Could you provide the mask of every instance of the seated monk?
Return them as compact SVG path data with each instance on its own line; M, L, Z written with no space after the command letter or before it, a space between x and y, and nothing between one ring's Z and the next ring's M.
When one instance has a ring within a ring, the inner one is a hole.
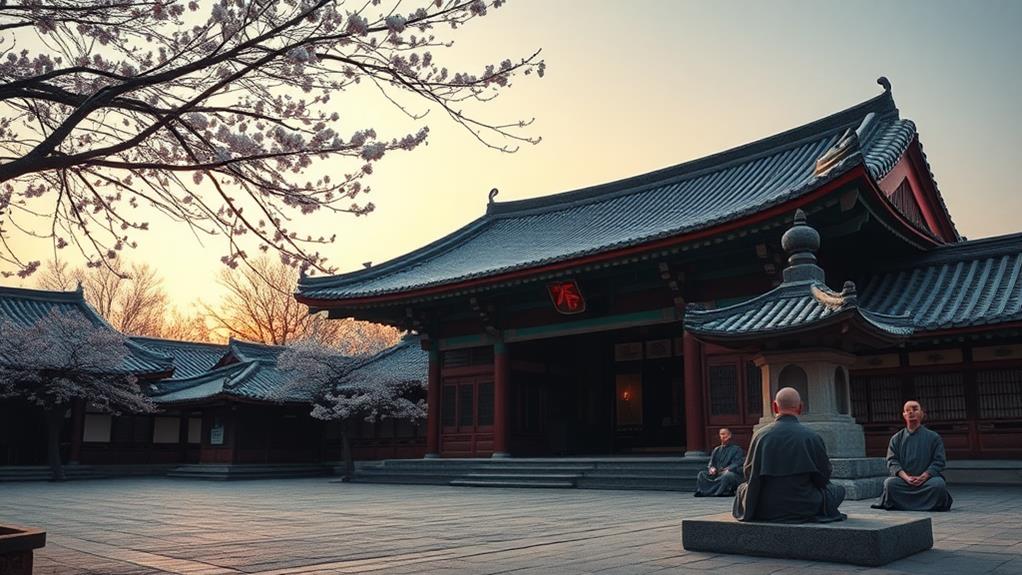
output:
M832 468L823 440L819 435L798 421L803 406L797 390L783 387L776 395L771 405L776 421L763 427L753 437L744 466L744 473L747 481L738 487L733 508L733 516L740 521L759 521L789 523L841 521L847 516L837 510L845 496L845 489L841 486L830 483Z
M713 449L708 465L708 470L700 471L697 477L696 497L707 496L732 496L742 480L742 470L744 459L744 453L741 447L731 443L732 433L728 428L720 428L719 433L721 444Z
M941 474L946 464L944 445L939 434L921 424L926 415L920 404L915 400L904 403L903 418L907 426L895 434L890 440L886 459L891 477L886 478L880 500L871 507L879 509L921 511L948 511L953 501Z

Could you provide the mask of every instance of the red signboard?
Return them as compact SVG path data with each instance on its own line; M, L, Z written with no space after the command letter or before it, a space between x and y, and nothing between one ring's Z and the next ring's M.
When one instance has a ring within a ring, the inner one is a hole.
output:
M586 308L585 300L575 280L567 280L548 284L547 286L548 292L557 311L563 314L575 314L584 312Z

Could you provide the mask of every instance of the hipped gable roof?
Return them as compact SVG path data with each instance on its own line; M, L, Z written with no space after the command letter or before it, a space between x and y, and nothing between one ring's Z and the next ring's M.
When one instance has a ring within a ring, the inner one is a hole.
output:
M938 248L893 268L874 273L861 284L865 286L860 297L862 304L885 313L910 315L917 331L935 331L1018 322L1022 322L1022 233L970 241Z
M371 268L337 276L300 279L297 298L314 306L329 302L375 297L455 283L578 258L656 241L732 221L803 196L860 165L875 182L890 171L917 135L913 122L901 119L889 90L882 94L856 106L798 128L753 143L687 163L616 182L540 198L501 203L491 202L485 215L452 234L411 253ZM853 129L858 147L818 175L816 161L833 149Z
M64 313L72 313L79 314L98 328L113 331L117 331L87 303L81 290L64 292L60 291L38 290L0 286L0 321L7 320L26 326L34 324L55 310ZM173 369L172 358L165 354L146 348L126 337L125 344L128 354L120 367L121 372L139 375L148 375L169 374Z
M200 342L183 341L149 337L131 336L130 340L151 351L162 355L171 357L174 368L173 379L187 379L210 371L220 360L229 348L225 345Z

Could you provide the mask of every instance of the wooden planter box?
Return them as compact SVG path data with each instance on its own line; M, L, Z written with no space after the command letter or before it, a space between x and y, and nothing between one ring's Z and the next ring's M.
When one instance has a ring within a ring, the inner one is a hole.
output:
M0 525L0 575L31 575L33 567L33 550L45 546L45 531L31 528L6 525Z

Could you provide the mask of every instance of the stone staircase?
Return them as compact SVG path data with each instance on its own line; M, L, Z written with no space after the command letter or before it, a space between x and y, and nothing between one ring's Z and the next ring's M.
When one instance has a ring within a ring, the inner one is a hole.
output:
M160 476L166 475L175 465L169 464L135 464L113 465L72 465L64 464L63 469L65 480L102 479L116 477ZM0 466L0 482L21 481L46 481L50 480L51 475L49 466Z
M470 487L516 487L690 491L694 491L696 474L706 466L706 459L677 457L666 458L608 457L604 458L544 458L387 460L361 463L357 467L352 482L373 483L447 485Z
M334 470L331 465L312 463L310 464L229 464L218 465L212 464L193 464L176 466L166 473L166 477L225 481L229 480L272 479L326 476L333 474Z

